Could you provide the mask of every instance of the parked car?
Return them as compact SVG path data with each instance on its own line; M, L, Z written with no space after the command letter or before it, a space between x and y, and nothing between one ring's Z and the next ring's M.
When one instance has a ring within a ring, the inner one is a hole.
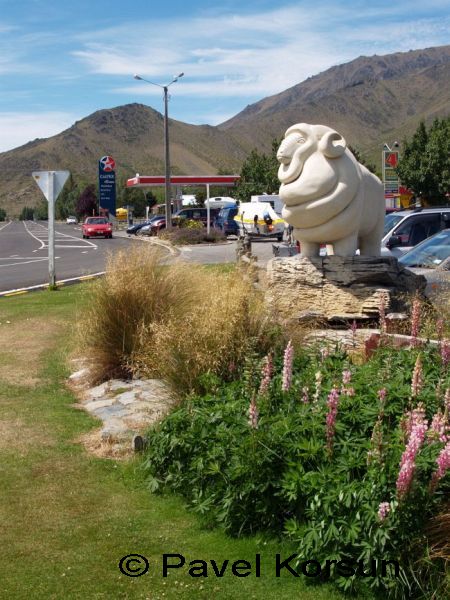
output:
M424 276L427 281L427 286L425 292L433 303L441 305L448 310L450 307L450 229L446 229L439 232L422 242L406 253L399 259L399 263L416 273Z
M137 235L140 229L141 229L146 226L151 224L154 220L160 218L160 215L158 215L140 223L135 224L127 228L126 233L131 234Z
M112 225L105 217L87 217L84 222L82 226L82 234L83 238L98 237L113 238L112 230L113 232Z
M206 227L207 223L207 208L199 207L192 207L190 208L184 208L175 213L172 217L173 225L180 225L182 220L188 220L201 221ZM212 226L216 218L220 212L221 208L210 208L210 222Z
M157 235L160 230L165 229L166 225L166 220L164 215L158 215L153 218L149 224L145 225L138 230L137 235Z
M66 220L66 223L69 224L77 224L78 222L77 218L74 216L68 216Z
M238 236L239 232L239 228L234 218L238 213L238 209L236 205L230 207L222 208L216 218L215 223L215 227L221 231L226 235L234 235Z
M406 210L390 213L385 216L385 224L382 242L382 255L393 255L399 257L407 252L413 247L427 238L440 231L450 226L450 207L437 207L435 208L421 208L413 210Z

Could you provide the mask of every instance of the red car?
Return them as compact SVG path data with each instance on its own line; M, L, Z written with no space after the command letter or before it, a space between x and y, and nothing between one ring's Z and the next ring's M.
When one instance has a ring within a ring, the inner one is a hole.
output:
M106 238L112 238L112 224L104 217L88 217L85 221L82 226L82 235L84 239L86 238L103 236Z

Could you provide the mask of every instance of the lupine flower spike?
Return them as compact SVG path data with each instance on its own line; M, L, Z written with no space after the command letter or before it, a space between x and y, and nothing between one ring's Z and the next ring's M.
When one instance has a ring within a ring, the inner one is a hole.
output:
M422 365L420 354L417 357L414 368L412 377L411 390L411 397L416 398L421 392L423 386L423 382Z
M344 394L351 397L355 395L355 391L353 387L347 385L350 383L351 379L351 375L352 375L350 370L347 369L343 371L342 375L342 379L341 394Z
M430 486L432 491L437 487L438 483L444 476L447 470L450 469L450 441L448 441L444 448L443 447L441 451L436 460L437 468L433 474L431 480Z
M441 358L443 367L446 368L450 361L450 340L446 339L443 339L441 343Z
M409 422L411 427L410 434L406 447L401 457L400 468L396 483L397 493L399 500L403 499L407 494L411 486L416 466L415 461L417 455L423 443L428 427L428 423L424 417L424 409L421 405L411 412Z
M248 412L249 420L248 419L249 426L253 429L258 429L259 412L257 406L256 401L254 395L251 400Z
M273 361L271 353L270 353L265 357L263 366L261 372L262 377L259 390L259 394L262 395L266 394L268 390L273 373Z
M283 375L282 382L282 391L287 391L290 389L292 381L293 353L294 355L292 343L293 342L289 341L286 347L284 355Z
M383 292L380 297L379 308L379 317L380 333L386 333L386 320L385 316L386 306L386 300L385 295Z

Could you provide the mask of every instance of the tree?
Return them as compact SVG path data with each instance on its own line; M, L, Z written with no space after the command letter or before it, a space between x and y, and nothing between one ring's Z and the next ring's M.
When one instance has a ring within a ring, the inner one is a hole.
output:
M396 170L402 183L413 191L416 196L422 199L425 204L445 204L447 200L446 195L450 189L450 117L442 119L435 119L428 132L424 122L420 123L418 128L410 141L403 141L403 149Z
M2 208L0 208L0 221L6 221L7 215L6 211Z
M235 189L235 196L242 202L246 202L250 200L251 195L259 195L265 193L269 194L278 193L280 185L277 174L279 165L276 156L277 151L281 141L274 139L272 143L272 149L269 155L259 153L257 149L252 150L250 154L243 163L240 175L240 179Z
M20 221L21 220L33 220L34 216L34 208L24 206L19 216Z
M84 188L79 197L76 204L76 209L75 211L78 217L81 218L95 214L97 212L98 204L97 197L94 184L90 184Z

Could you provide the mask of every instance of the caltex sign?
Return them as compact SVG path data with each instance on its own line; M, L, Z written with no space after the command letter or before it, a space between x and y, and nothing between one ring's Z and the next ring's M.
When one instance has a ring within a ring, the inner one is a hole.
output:
M99 184L99 208L109 211L107 212L115 217L116 214L116 189L115 160L110 156L104 156L98 161Z

